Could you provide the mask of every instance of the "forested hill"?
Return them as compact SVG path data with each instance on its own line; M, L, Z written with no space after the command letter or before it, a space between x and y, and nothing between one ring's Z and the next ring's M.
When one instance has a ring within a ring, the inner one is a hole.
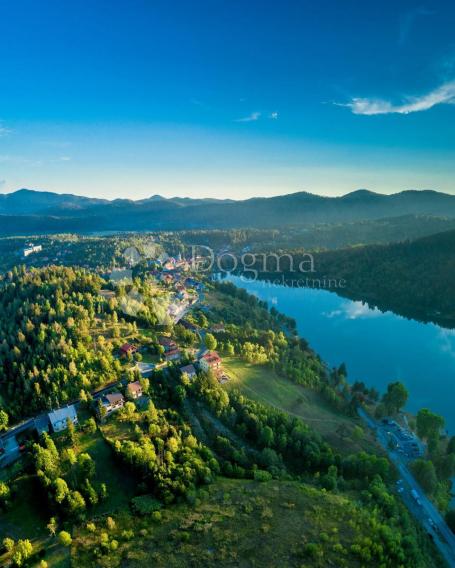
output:
M231 284L205 282L204 305L194 305L186 320L199 335L179 323L163 325L155 313L171 292L167 286L145 275L134 278L135 296L126 295L127 285L120 285L107 296L99 288L110 284L88 271L53 266L40 269L15 268L0 281L0 431L18 419L78 398L78 424L68 421L64 431L41 434L33 431L15 433L21 458L13 468L3 468L0 489L1 566L100 567L140 566L181 567L185 566L232 567L256 565L267 567L338 566L401 566L405 568L436 568L442 561L428 536L419 528L397 496L394 469L363 430L354 410L358 396L350 397L345 368L329 370L300 337L282 331L292 327L292 321ZM300 399L318 400L339 427L333 437L313 429L296 413L255 400L235 387L236 376L228 365L235 360L244 373L252 369L301 392ZM194 353L200 350L202 336L207 348L218 349L230 378L223 385L214 372L196 368L192 378L179 367L194 362ZM148 379L142 376L136 363L163 363L164 353L159 339L172 338L181 350L181 361L157 366ZM108 412L92 391L106 387L120 404ZM127 300L142 297L142 307L129 314ZM137 348L137 353L119 356L126 341ZM216 338L208 331L224 322Z
M169 198L157 196L138 201L123 199L109 201L26 190L21 190L14 193L0 196L0 234L8 235L15 234L117 230L168 230L210 228L272 228L296 226L309 226L319 223L332 223L351 222L409 215L427 215L455 217L455 196L428 190L422 191L405 191L390 195L377 194L366 190L358 190L339 197L326 197L303 192L266 198L255 198L239 201L207 199Z
M11 271L0 283L0 392L9 414L15 419L35 413L44 408L51 408L80 397L82 389L89 391L118 377L120 368L112 353L112 347L106 342L95 343L89 333L94 332L95 317L100 308L102 300L98 294L101 281L97 276L77 269L60 267L50 267L42 270L33 270L27 273L22 268Z
M346 280L346 289L339 292L357 300L365 300L383 310L391 310L404 316L437 322L442 325L450 326L455 325L455 231L448 231L413 241L386 245L375 245L343 250L325 252L316 256L315 265L318 275L328 275L332 278L342 278Z

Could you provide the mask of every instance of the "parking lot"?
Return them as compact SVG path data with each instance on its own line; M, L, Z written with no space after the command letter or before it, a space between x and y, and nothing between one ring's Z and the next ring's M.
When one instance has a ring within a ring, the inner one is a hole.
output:
M415 459L424 455L424 447L421 441L409 430L399 425L396 421L385 418L380 423L380 427L387 436L389 442L393 449L399 453L404 457L408 459Z

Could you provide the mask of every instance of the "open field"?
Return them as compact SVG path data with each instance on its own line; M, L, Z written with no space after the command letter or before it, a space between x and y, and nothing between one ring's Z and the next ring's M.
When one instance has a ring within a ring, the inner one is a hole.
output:
M318 393L308 388L295 384L283 377L278 376L269 366L250 364L236 357L225 357L222 362L231 380L224 385L226 389L236 388L252 399L272 406L285 412L300 418L318 432L332 445L340 452L350 452L364 450L374 450L381 453L373 437L369 431L364 431L362 436L356 427L361 427L361 420L342 415L330 407Z

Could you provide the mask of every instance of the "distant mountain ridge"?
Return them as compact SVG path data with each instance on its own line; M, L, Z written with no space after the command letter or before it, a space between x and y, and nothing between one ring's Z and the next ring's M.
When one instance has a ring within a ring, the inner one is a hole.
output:
M157 195L142 200L120 199L110 200L32 190L22 189L12 193L0 195L0 234L48 233L58 231L80 232L114 230L170 230L204 228L270 228L290 226L308 226L320 223L334 223L351 222L409 215L431 215L443 217L455 217L455 196L431 190L409 190L389 195L379 194L363 189L352 192L340 197L328 197L302 192L272 197L257 197L239 201L224 199L167 198Z

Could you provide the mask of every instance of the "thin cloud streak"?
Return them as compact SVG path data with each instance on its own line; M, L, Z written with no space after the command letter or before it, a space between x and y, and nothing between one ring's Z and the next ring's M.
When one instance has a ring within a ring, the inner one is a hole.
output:
M12 133L12 131L11 129L4 126L2 125L4 124L0 123L0 137L6 136L7 135L11 133Z
M252 112L251 114L245 117L238 119L235 120L235 122L243 123L257 121L261 117L261 113L259 112Z
M428 110L439 104L455 104L455 81L450 81L433 90L426 94L419 97L408 97L406 102L397 105L385 100L380 99L360 98L353 98L351 102L347 103L333 103L339 106L350 108L353 114L370 116L374 115L395 114L408 114Z

